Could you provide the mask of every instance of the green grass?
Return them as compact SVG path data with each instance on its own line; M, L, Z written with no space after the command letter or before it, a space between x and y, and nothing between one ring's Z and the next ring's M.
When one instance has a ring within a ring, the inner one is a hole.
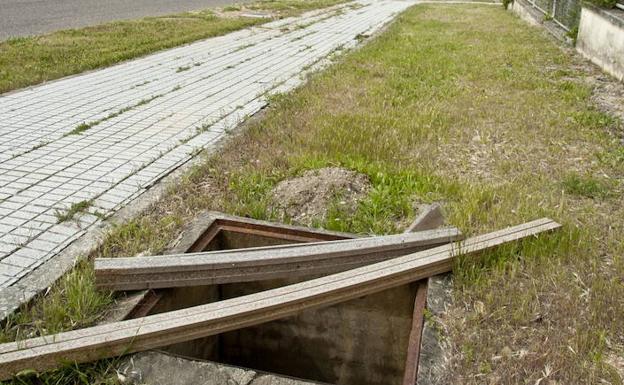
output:
M231 6L227 6L223 7L223 11L228 12L239 11L243 8L239 5L229 5Z
M610 189L606 182L602 181L590 176L580 176L576 174L570 174L563 179L562 184L565 192L569 194L591 198L602 198L609 195Z
M140 252L157 253L165 249L199 211L208 209L272 220L276 214L268 210L271 190L279 181L319 167L342 166L368 175L373 187L352 216L332 202L324 227L361 233L392 233L400 231L414 216L415 203L441 201L450 223L471 235L549 215L565 225L557 234L504 247L476 259L459 259L454 270L454 303L439 330L448 330L452 354L448 384L584 384L619 383L604 357L620 353L618 341L624 341L624 243L624 208L621 202L624 169L622 144L615 134L622 123L595 109L579 63L545 36L498 7L418 5L403 13L387 31L363 48L350 54L292 94L273 97L265 116L247 124L244 132L231 138L221 151L187 173L163 198L140 217L115 227L94 256L134 255ZM9 340L38 317L50 296L65 296L62 283L4 332ZM96 319L106 303L94 301L98 306L86 308L79 321L63 316L56 329L70 329ZM94 299L103 294L94 288L88 263L74 273L86 276L81 295Z
M590 0L589 2L597 6L602 8L609 9L614 8L617 3L617 0Z
M108 293L103 292L89 296L83 295L93 283L93 270L85 264L80 264L76 269L62 278L58 284L58 289L47 296L47 300L38 307L19 313L5 325L5 330L11 330L13 324L23 324L25 320L29 320L28 328L14 329L15 334L8 333L3 335L3 340L19 338L23 338L32 334L46 334L55 333L66 329L69 323L75 328L91 324L100 317L96 312L112 302L112 296Z
M68 132L65 136L72 135L80 135L89 129L93 126L93 124L84 122L82 122L72 130Z
M0 333L0 341L4 342L26 338L36 335L42 335L54 333L64 330L88 326L100 319L102 315L101 311L114 301L111 293L93 291L93 271L90 265L81 262L74 270L63 277L54 288L38 306L28 308L8 319ZM67 364L61 369L41 375L31 371L25 371L14 381L1 383L58 385L62 384L118 384L114 369L118 360L105 360L93 364L85 365L75 365Z
M13 38L0 43L0 93L32 85L70 75L110 65L160 50L177 46L198 40L224 34L247 27L265 22L270 19L242 17L219 17L211 9L198 12L190 12L158 17L151 17L135 20L114 22L78 29L64 30L41 36ZM261 1L248 5L254 9L273 11L277 17L292 16L307 10L338 4L346 0L277 0L273 1Z
M59 211L56 211L57 223L60 223L71 220L73 219L75 215L83 212L87 210L92 205L92 201L84 200L71 205L70 208L63 212Z
M245 4L245 7L254 10L263 10L284 13L288 15L296 14L314 9L328 7L339 3L343 3L346 1L334 0L265 0L249 4Z
M90 122L82 122L72 130L64 134L64 136L75 135L80 135L91 128L101 123L109 120L119 116L128 111L140 106L145 105L158 98L162 96L162 94L154 95L148 98L141 100L133 105L122 108L115 112L111 113L104 117ZM175 91L181 88L180 86L176 86L171 90Z

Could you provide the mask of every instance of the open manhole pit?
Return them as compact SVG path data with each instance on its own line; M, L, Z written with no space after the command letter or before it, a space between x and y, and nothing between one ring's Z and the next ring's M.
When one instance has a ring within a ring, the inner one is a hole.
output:
M413 321L414 300L418 283L413 283L328 307L304 311L294 316L167 347L163 350L177 355L325 383L351 385L400 384L403 377L407 348ZM337 240L357 237L351 234L275 224L209 213L199 218L186 232L171 253L179 253L234 249L295 243ZM246 295L302 281L313 277L167 289L145 294L142 300L126 318L130 318L184 308Z

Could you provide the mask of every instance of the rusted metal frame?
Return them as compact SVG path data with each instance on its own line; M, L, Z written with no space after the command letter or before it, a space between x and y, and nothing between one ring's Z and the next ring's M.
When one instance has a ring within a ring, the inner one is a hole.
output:
M428 282L428 278L419 282L416 291L412 321L412 325L409 336L404 370L403 385L415 385L418 373L424 317L424 313L426 305ZM444 225L445 219L440 205L436 204L425 206L419 215L405 231L408 232L430 230Z
M163 293L152 290L147 290L145 294L140 296L140 300L136 305L132 307L129 313L124 316L124 319L138 318L147 316L154 307L163 297Z
M403 380L403 385L415 385L417 380L421 346L422 334L424 322L424 313L426 306L428 279L423 279L418 284L415 297L412 324L408 341L408 347L406 357L406 362Z
M350 233L338 232L270 222L241 217L232 216L222 213L210 211L200 215L194 222L190 229L185 234L179 245L178 252L182 253L185 252L202 251L212 240L219 231L226 230L240 232L247 232L292 242L310 242L357 238L360 236ZM212 225L213 229L209 234L203 235Z
M331 231L283 224L252 219L244 217L233 216L218 212L209 211L199 215L183 233L182 237L175 247L169 250L166 254L177 254L203 251L225 227L229 231L237 232L240 228L249 230L262 229L265 236L281 239L285 239L282 234L286 232L290 234L294 233L299 234L298 241L303 242L317 242L330 240L353 239L361 237L351 233ZM109 315L105 317L103 323L108 323L135 318L149 314L162 296L161 290L141 290L132 294L132 300L125 299L117 303L115 311L111 311ZM290 236L289 240L294 239Z

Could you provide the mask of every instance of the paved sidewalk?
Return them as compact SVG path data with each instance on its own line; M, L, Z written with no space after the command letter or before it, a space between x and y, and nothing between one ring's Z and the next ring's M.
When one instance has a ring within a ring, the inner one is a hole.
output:
M413 3L408 1L377 1L363 0L350 5L318 11L169 50L108 68L0 96L0 287L18 286L21 279L58 253L100 221L136 198L160 179L190 160L201 148L208 148L225 135L228 129L265 106L267 93L289 90L301 83L303 72L336 50L356 45L360 36L372 33ZM77 213L73 219L60 221L72 206L91 202L85 213Z

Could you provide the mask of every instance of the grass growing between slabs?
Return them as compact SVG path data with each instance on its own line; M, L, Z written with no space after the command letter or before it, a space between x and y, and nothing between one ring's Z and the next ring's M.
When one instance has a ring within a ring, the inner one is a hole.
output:
M223 10L217 14L214 10L207 10L109 23L85 28L63 30L40 36L14 38L0 42L0 93L106 66L164 49L223 34L269 21L270 18L247 17L232 12L240 10L241 6ZM276 17L294 16L309 10L326 7L344 2L346 0L262 0L245 6L250 9L269 12Z
M123 256L164 251L199 210L212 209L264 219L277 217L269 208L269 192L277 182L311 169L334 165L349 168L368 175L373 187L354 215L347 215L336 201L323 225L331 229L378 234L399 232L415 214L415 203L441 201L450 222L471 236L548 215L566 226L557 234L502 248L477 260L459 260L454 271L455 304L444 318L434 320L447 332L451 350L448 384L619 384L616 360L624 351L624 246L620 237L624 233L623 176L621 123L595 108L575 58L556 46L551 40L498 7L454 5L418 5L401 14L387 32L322 73L311 77L309 84L287 96L276 96L264 117L250 122L240 134L234 135L220 152L206 159L170 188L168 196L140 217L115 227L94 256ZM111 296L93 289L91 265L85 262L73 273L85 280L65 279L5 329L5 339L20 338L52 330L65 330L96 322ZM78 285L85 298L81 302L67 301L70 310L45 306L73 293ZM78 377L85 365L52 374Z

